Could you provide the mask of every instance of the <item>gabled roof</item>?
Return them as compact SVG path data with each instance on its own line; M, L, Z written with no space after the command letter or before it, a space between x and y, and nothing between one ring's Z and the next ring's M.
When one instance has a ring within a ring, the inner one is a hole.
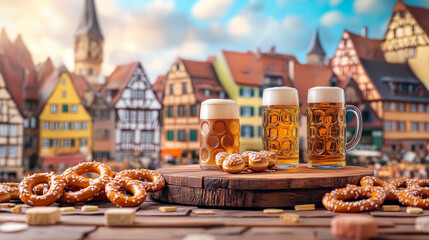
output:
M75 34L78 35L85 34L89 34L97 37L103 40L103 36L98 22L94 0L85 0L85 3L83 13L79 24Z
M197 61L193 60L179 59L184 65L187 73L189 75L196 99L197 103L199 103L209 98L214 98L212 97L206 97L203 92L204 89L211 89L213 94L223 91L226 93L224 89L220 83L214 70L213 66L210 62L204 61Z
M406 7L416 20L425 33L429 36L429 9L425 8L416 7L412 6L406 5Z
M164 87L165 89L165 84L166 76L164 75L160 75L152 86L152 87L156 94L159 101L162 102Z
M12 43L7 35L5 28L2 28L1 32L0 33L0 53L6 55L10 61L11 61L15 64L17 64L19 62L17 58L17 53L15 47Z
M325 56L326 56L326 54L320 42L319 34L319 30L318 32L317 30L314 38L312 47L308 53L307 54L307 55L314 54Z
M106 82L102 88L104 90L117 90L115 95L113 96L112 97L111 104L114 105L120 98L122 94L122 91L125 89L137 67L141 67L140 63L138 62L133 62L128 64L118 65L112 73L106 80Z
M384 60L384 54L381 48L381 43L384 41L381 39L372 39L364 37L361 36L348 31L344 31L348 33L352 42L357 55L358 55L358 58L377 60Z
M384 61L380 61L370 60L361 59L362 66L376 88L380 95L382 100L402 101L417 102L425 102L429 103L429 93L428 91L421 82L414 74L410 68L407 63L389 63ZM390 85L394 83L414 84L417 85L423 89L423 96L419 96L418 94L414 93L410 94L406 93L393 93Z
M1 73L6 84L6 87L9 91L12 97L21 113L25 112L24 111L24 106L23 89L22 89L24 77L24 69L20 67L15 65L9 60L7 56L0 54L0 75Z
M19 33L14 43L14 46L17 53L17 57L22 66L28 69L33 69L34 67L34 65L31 54L23 40L20 34Z
M42 64L38 65L37 70L37 81L40 86L42 86L47 78L55 71L55 68L53 64L51 59L48 57Z
M248 51L244 53L240 52L230 51L222 51L231 72L234 82L239 85L260 86L263 84L264 76L272 74L283 78L283 85L288 86L293 86L293 84L288 77L287 70L288 61L298 62L296 57L290 55L274 53L276 52L260 53L259 51L255 53Z

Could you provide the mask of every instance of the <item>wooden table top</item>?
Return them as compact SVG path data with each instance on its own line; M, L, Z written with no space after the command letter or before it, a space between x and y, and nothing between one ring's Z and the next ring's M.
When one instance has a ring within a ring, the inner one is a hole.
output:
M249 240L260 239L336 239L330 232L330 219L338 214L322 209L311 211L296 212L291 209L285 209L285 213L295 213L301 216L300 222L287 224L280 221L279 214L263 214L261 210L233 210L211 209L215 215L195 215L194 210L202 210L192 206L177 205L177 212L164 213L157 210L161 206L174 206L174 205L155 202L148 198L144 204L137 208L135 226L122 228L105 227L103 214L107 208L116 207L110 203L90 203L86 205L98 205L100 210L93 212L80 212L81 205L76 205L76 212L63 213L60 224L49 226L32 226L26 231L14 233L0 233L0 240L57 239L65 240L74 239L140 239L185 239L195 235L197 239L243 239ZM401 212L388 212L376 211L360 214L369 214L375 217L379 225L380 239L429 239L429 234L414 231L414 219L419 216L429 216L429 210L425 210L422 214L410 215L405 212L405 207L401 207ZM25 214L12 214L8 208L0 208L0 223L11 222L25 222ZM23 204L24 210L30 208ZM200 235L205 234L207 238Z

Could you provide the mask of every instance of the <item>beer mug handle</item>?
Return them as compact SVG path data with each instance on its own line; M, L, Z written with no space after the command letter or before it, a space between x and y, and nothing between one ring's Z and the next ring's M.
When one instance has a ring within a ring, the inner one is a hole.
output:
M361 111L355 106L351 105L346 105L346 112L351 112L355 114L357 118L357 124L355 133L353 137L350 141L346 143L346 151L349 151L355 148L358 143L359 143L362 133L363 124Z

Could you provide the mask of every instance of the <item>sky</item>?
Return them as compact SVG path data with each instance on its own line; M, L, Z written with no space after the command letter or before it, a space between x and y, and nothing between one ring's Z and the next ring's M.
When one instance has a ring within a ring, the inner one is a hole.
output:
M396 0L220 0L96 0L99 21L104 38L104 56L102 70L103 74L109 75L117 65L139 60L143 65L152 83L158 75L167 73L170 66L177 57L204 61L208 57L216 54L221 50L254 51L258 48L265 52L274 44L277 52L293 54L303 63L317 28L320 34L322 44L328 56L331 57L345 29L359 34L363 26L368 26L368 34L370 38L383 38ZM74 70L73 51L73 38L83 10L84 0L0 0L0 28L4 27L11 41L20 33L29 48L36 64L44 61L47 57L51 57L57 67L64 63L69 70ZM404 0L405 4L429 8L429 0Z

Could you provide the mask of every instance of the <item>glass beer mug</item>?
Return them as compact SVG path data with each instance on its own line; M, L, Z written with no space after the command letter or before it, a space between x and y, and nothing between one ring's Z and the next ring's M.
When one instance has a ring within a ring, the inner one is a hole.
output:
M264 150L275 152L278 159L277 168L284 169L297 167L299 163L299 106L298 93L295 88L285 87L266 88L263 93L262 112L262 128L263 136L262 138Z
M205 170L214 169L218 169L215 160L216 154L220 152L235 153L239 153L240 143L240 135L239 114L238 105L234 100L216 99L209 99L202 102L200 113L200 130L201 134L200 141L200 152L199 156L200 160L200 167Z
M341 168L345 167L345 158L346 152L353 149L358 143L360 139L362 131L362 118L360 110L357 107L345 104L344 90L338 87L315 87L308 90L307 121L307 136L308 168ZM354 113L357 118L357 126L355 134L350 142L346 142L346 111Z

